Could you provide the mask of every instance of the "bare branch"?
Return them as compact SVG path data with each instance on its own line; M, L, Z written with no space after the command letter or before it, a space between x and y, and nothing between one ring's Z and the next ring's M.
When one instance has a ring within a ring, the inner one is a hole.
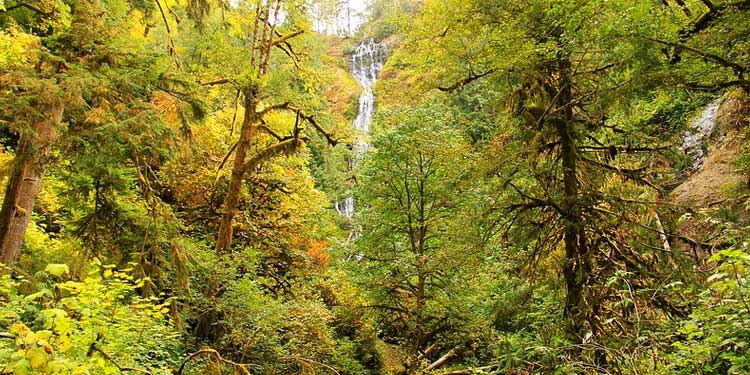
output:
M217 169L216 179L217 181L219 177L219 173L224 166L227 162L232 153L233 153L238 145L238 142L235 142L233 145L222 160L220 164Z
M283 141L287 139L282 137L272 129L261 119L261 124L258 128L258 129L263 131L275 138L279 141Z
M242 364L234 362L230 360L224 359L219 353L219 352L213 349L202 349L198 351L191 354L185 359L176 372L173 373L176 375L182 375L183 372L187 363L193 359L200 356L205 355L209 357L213 356L221 362L232 366L236 369L238 369L243 373L241 374L250 375L250 373L247 368L248 364Z
M95 342L91 345L91 349L95 351L100 353L105 359L109 361L113 364L122 372L127 371L134 372L151 375L153 373L146 370L135 368L125 366L121 366L113 357L98 347L97 342Z
M10 12L17 9L22 8L26 8L24 9L30 10L40 15L47 17L51 16L54 12L46 12L36 7L26 3L20 3L15 5L7 7L5 10L0 10L0 14Z
M685 83L686 87L693 90L704 91L711 91L711 92L732 87L741 87L750 90L750 80L742 79L738 79L740 80L735 80L717 83L713 85L706 85L695 83Z
M463 87L468 84L476 80L480 79L493 73L497 70L491 69L483 73L477 74L472 73L466 78L457 82L450 86L446 87L438 87L438 90L445 92L452 92Z
M290 109L291 107L291 103L289 102L283 102L285 103L281 103L269 106L262 110L257 113L258 116L262 118L264 116L268 113L274 111L279 110Z
M720 56L707 52L701 51L699 50L681 43L672 42L649 37L641 36L644 38L653 42L677 48L694 53L694 54L712 61L722 66L732 68L740 75L745 72L747 68L734 62L728 60Z
M299 356L288 356L286 357L282 357L282 359L293 360L305 365L312 367L311 365L317 365L331 371L336 375L340 375L340 373L334 368L330 366L320 362L314 361L314 360Z
M309 123L313 125L317 132L324 136L329 144L329 145L334 146L338 145L338 140L334 139L332 133L328 131L324 128L315 120L314 116L309 116L300 111L298 112L300 117Z
M305 121L311 124L316 130L319 133L325 137L327 141L331 146L335 146L338 144L338 140L334 139L332 132L327 131L324 127L320 125L313 115L308 115L303 112L298 108L293 105L289 102L285 102L273 105L272 105L258 112L259 117L261 118L269 112L276 110L286 110L295 111L300 118Z
M182 67L177 55L176 48L174 41L172 37L171 29L168 22L166 15L160 1L158 0L154 0L158 7L164 24L167 32L167 36L169 45L168 47L168 51L178 69L181 69Z
M460 370L449 371L447 372L441 373L438 375L469 375L486 371L496 369L500 366L494 365L490 365L488 366L483 366L479 367Z
M440 367L447 361L456 354L456 348L454 348L447 352L447 353L431 364L426 368L427 371L431 371Z
M604 163L594 160L582 157L580 160L595 166L608 170L615 172L620 175L627 178L650 187L657 191L662 191L662 189L639 175L647 168L631 169L621 168Z

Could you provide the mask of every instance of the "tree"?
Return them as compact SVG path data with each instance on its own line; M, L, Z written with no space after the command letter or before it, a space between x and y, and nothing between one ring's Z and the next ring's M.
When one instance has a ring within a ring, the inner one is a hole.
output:
M660 147L658 136L612 115L626 111L630 98L646 93L655 80L648 64L658 60L657 50L630 33L630 17L639 21L651 6L645 2L626 5L618 2L428 2L420 17L422 23L412 35L419 44L418 53L403 58L411 63L439 65L443 72L436 88L453 96L468 85L480 85L488 90L485 110L491 112L497 128L495 136L486 149L490 162L487 171L497 199L494 217L488 221L489 229L503 233L495 240L521 252L527 266L552 256L558 259L565 291L564 312L571 340L578 343L599 342L593 346L597 363L605 366L606 360L601 344L607 330L603 317L618 295L607 287L612 278L624 271L639 288L648 288L647 276L664 258L651 248L639 246L638 237L644 242L656 241L658 230L648 233L641 230L648 207L639 197L655 196L660 189L654 182L657 175L652 158Z
M4 28L18 41L29 41L29 53L1 68L4 96L2 103L3 122L11 124L10 130L19 135L20 140L15 152L12 170L0 214L0 260L11 265L18 257L26 230L40 190L51 150L58 145L61 131L69 130L75 133L89 126L132 119L146 118L153 108L117 113L119 105L141 106L150 97L152 85L158 76L151 70L158 58L136 50L118 49L117 42L129 47L127 37L116 37L109 27L123 23L131 5L126 2L111 4L112 8L103 7L99 2L85 0L71 4L61 1L45 1L35 5L19 2L7 5L1 13ZM110 14L110 18L101 18L100 14ZM60 128L63 123L68 123L68 129ZM122 77L129 77L131 81L125 82Z
M446 338L463 331L467 321L460 321L467 313L457 299L471 284L469 270L476 261L476 248L468 239L473 232L464 226L461 219L468 208L469 181L464 180L468 171L461 167L468 160L470 151L461 134L453 126L454 118L447 109L436 103L425 103L414 109L395 108L385 113L378 126L386 129L374 139L375 152L364 163L358 200L365 206L357 219L361 224L362 237L356 241L362 262L357 267L373 297L373 309L380 312L379 317L384 335L388 340L404 345L411 356L410 372L419 369L419 353L432 346L431 352L450 351L457 343Z
M239 139L230 151L234 153L231 176L224 201L216 248L217 253L227 252L231 247L233 228L233 220L237 212L243 180L247 174L251 174L265 162L276 155L292 153L299 149L309 138L305 133L304 123L310 124L314 130L323 135L332 145L336 143L331 134L320 125L313 115L307 114L294 103L289 101L270 104L262 108L261 101L269 97L267 84L275 84L269 81L269 69L278 67L270 65L282 63L272 59L273 52L283 53L286 63L300 69L300 57L289 41L305 32L294 23L299 16L296 2L270 1L260 1L254 6L241 3L239 12L252 18L250 25L241 27L252 27L252 33L248 32L249 39L242 38L238 41L250 48L249 65L241 66L244 73L240 76L220 79L209 84L231 83L237 87L238 99L241 95L244 111L239 130ZM278 111L291 111L295 116L293 128L287 136L280 135L266 122L266 116ZM268 146L259 148L251 157L248 152L259 142L259 135L264 133L274 138L276 142ZM281 23L282 7L287 20ZM279 31L285 28L290 30L283 34Z

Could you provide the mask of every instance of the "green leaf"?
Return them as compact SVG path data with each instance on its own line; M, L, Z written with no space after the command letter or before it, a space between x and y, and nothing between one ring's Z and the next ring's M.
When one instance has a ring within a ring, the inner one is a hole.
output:
M44 291L40 291L29 295L23 298L27 301L32 301L37 299L45 295L46 294Z
M45 273L46 272L54 276L61 276L64 274L68 274L69 272L69 267L65 264L48 264L45 269Z
M13 374L16 375L24 375L31 374L31 362L28 360L24 358L16 362L13 366Z

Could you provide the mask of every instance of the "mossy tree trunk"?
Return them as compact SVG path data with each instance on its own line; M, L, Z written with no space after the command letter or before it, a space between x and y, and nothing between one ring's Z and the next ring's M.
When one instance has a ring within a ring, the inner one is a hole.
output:
M45 107L40 119L34 122L30 131L21 135L20 142L13 160L9 179L0 213L0 262L6 265L12 265L18 258L32 212L41 188L45 167L52 145L56 142L58 128L61 122L64 106L62 101L58 98L54 98Z

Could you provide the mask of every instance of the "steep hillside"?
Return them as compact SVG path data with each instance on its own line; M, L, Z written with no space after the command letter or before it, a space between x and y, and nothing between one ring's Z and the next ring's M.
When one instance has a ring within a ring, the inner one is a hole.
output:
M715 121L715 127L712 135L703 146L707 149L705 159L699 169L692 172L688 178L672 192L671 199L677 204L696 209L727 206L727 200L733 195L729 191L744 187L744 176L738 171L737 160L740 154L744 152L747 133L750 122L750 101L747 96L738 90L727 95L722 99L717 111L710 121Z

